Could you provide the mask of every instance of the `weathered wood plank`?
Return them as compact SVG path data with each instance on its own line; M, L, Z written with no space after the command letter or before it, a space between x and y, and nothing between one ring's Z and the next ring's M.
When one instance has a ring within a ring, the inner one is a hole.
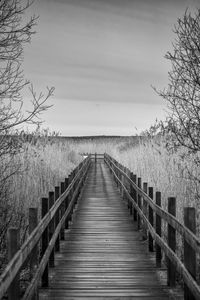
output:
M166 290L159 282L156 275L155 267L150 259L146 246L147 242L140 242L141 238L140 234L137 230L137 225L133 222L132 218L128 213L127 204L121 197L109 171L102 160L100 164L97 159L97 163L92 166L80 199L79 200L72 218L72 223L65 232L65 239L60 246L60 253L56 255L55 267L51 272L49 289L40 289L40 299L128 299L136 299L140 300L145 299L169 299Z

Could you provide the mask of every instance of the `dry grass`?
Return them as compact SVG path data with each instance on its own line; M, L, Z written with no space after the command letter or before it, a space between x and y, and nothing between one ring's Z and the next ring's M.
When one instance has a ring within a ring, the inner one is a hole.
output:
M67 142L57 141L56 142L48 141L45 138L33 143L28 142L24 142L22 151L16 155L9 165L14 168L17 166L18 171L14 173L14 174L7 182L6 200L0 203L4 209L3 214L0 214L0 269L1 267L1 263L4 263L6 244L6 234L8 227L14 226L20 228L21 244L27 236L28 226L28 207L38 207L40 212L40 201L41 197L47 197L49 191L54 190L55 186L60 184L83 158L75 152L72 144Z
M55 185L58 185L82 159L80 153L102 153L106 152L118 160L136 174L141 177L143 182L148 182L149 186L153 186L155 191L161 191L162 195L162 204L165 209L167 208L167 198L174 195L177 199L177 217L182 223L183 219L183 206L193 206L197 207L198 235L200 231L199 226L199 201L197 202L197 188L191 180L186 178L186 166L195 172L195 167L192 159L186 161L181 159L178 153L169 154L165 148L166 139L151 139L129 138L125 139L119 138L112 138L108 139L104 138L78 139L70 139L58 138L48 140L44 139L40 139L33 143L25 142L23 146L24 150L15 157L15 163L21 166L20 171L13 176L12 179L9 192L8 207L13 218L9 225L15 225L21 227L21 238L24 239L26 235L27 225L27 216L28 208L32 206L40 207L40 197L47 196L49 191L54 189ZM5 239L5 230L3 237Z
M68 144L56 143L44 145L38 145L34 146L27 143L24 145L25 150L15 158L21 166L21 171L13 176L13 187L14 191L13 195L15 203L18 204L22 201L25 206L31 206L37 205L38 199L43 196L47 196L48 192L54 188L54 186L60 184L60 181L64 180L75 166L79 163L81 159L72 148Z
M82 158L79 153L102 153L107 152L118 160L141 178L143 182L148 182L149 186L153 186L155 191L162 191L163 207L167 209L167 198L172 196L177 198L177 209L178 217L182 222L182 211L184 206L189 206L196 205L197 188L191 180L187 177L186 167L194 172L195 168L194 164L192 160L184 160L180 158L180 153L169 154L165 146L166 142L166 138L152 139L154 138L144 139L127 138L129 139L113 138L108 139L104 138L94 139L76 139L78 140L59 139L46 143L40 142L35 145L27 143L24 145L25 151L18 155L16 159L20 161L23 172L17 174L13 177L14 201L16 206L20 206L23 203L24 208L38 204L39 199L44 196L69 174L72 169L79 163Z
M143 139L136 145L138 146L129 145L116 155L116 159L129 168L138 176L141 177L143 182L148 182L149 186L153 186L155 191L160 191L162 194L162 204L165 209L167 209L167 197L176 197L177 201L177 217L182 223L183 219L183 206L195 206L197 209L197 216L199 220L199 205L197 201L199 190L199 186L192 180L188 174L188 170L196 174L198 171L192 158L184 159L180 156L184 150L179 150L179 152L169 153L166 148L166 137Z

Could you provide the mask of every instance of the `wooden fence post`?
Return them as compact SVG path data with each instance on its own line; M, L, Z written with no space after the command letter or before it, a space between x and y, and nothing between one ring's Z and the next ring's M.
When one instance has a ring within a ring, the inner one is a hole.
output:
M130 208L129 206L130 212L131 216L133 213L133 206L131 201L130 204ZM130 194L132 198L133 196L133 188L131 183L130 185ZM132 179L133 173L131 172L130 171L129 178Z
M72 187L69 193L69 199L68 197L69 204L71 202L73 195L73 187ZM71 184L73 180L73 173L71 172L69 176L69 184ZM69 222L70 221L72 220L72 211L70 211L69 215L68 224Z
M141 197L137 191L137 202L140 209L141 209ZM138 218L137 222L138 226L138 230L142 229L141 228L141 218L139 214L138 213ZM141 187L141 179L142 178L138 177L138 181L137 184L140 189Z
M120 172L120 179L123 184L123 176ZM123 197L123 189L121 185L120 188L120 189L122 197ZM120 163L120 168L123 172L123 167Z
M121 180L124 186L126 186L125 180L126 182L124 175L122 175L122 180ZM121 191L122 195L123 200L124 199L124 195L125 195L123 187ZM125 168L126 167L122 166L122 171L125 172Z
M126 188L129 194L130 194L130 184L127 178L126 181ZM131 202L127 196L127 205L128 211L130 209L131 203ZM126 169L126 174L129 178L130 176L130 171L126 166L125 171Z
M59 252L60 250L60 234L59 234L56 240L55 245L55 252ZM55 215L55 229L59 223L60 217L60 209L58 209ZM59 198L60 194L60 188L61 187L57 186L55 188L55 203L58 198Z
M31 234L33 230L37 227L38 223L38 209L36 208L29 208L29 235ZM30 259L30 271L31 279L34 275L35 270L36 271L38 264L38 253L39 255L38 249L38 245L36 245L31 254ZM36 288L34 294L32 298L32 300L37 300L39 296L38 293L38 288Z
M44 231L42 235L42 239L41 254L41 259L45 253L46 250L48 246L49 240L49 226L47 226L47 227ZM49 262L48 262L42 275L41 281L42 287L48 287L49 283L49 275L48 277L49 271ZM46 215L49 209L49 203L48 198L42 198L42 218Z
M95 153L95 165L97 162L97 153Z
M167 260L167 282L168 286L172 286L171 287L176 285L176 269L172 262L171 262L169 258ZM168 225L168 244L171 249L175 252L176 250L176 232L174 228L169 224ZM174 216L176 216L176 198L172 197L169 197L168 200L168 212Z
M137 203L137 193L135 189L135 188L132 187L132 196L133 200ZM134 207L133 209L133 220L136 221L137 221L137 211ZM137 176L136 175L132 173L131 179L136 185L137 180Z
M147 202L143 197L143 212L146 217L148 216L148 209ZM147 240L147 229L145 224L144 223L143 234L143 240ZM147 194L148 186L147 182L144 182L143 185L143 190L145 193L146 194Z
M50 223L49 228L49 241L50 241L54 233L55 229L55 219L54 217ZM49 267L54 267L54 258L55 248L53 248L49 258ZM54 196L54 192L49 192L49 210L54 204L55 199Z
M8 229L7 237L8 243L8 260L10 261L19 249L19 229L13 227ZM10 286L8 290L8 299L11 300L16 299L14 300L19 300L20 298L20 287L19 274L17 274Z
M117 172L117 176L120 180L120 171L119 170L115 171ZM120 191L120 185L118 181L117 180L117 185ZM117 164L118 169L120 167L118 161Z
M124 179L125 183L124 184L128 192L129 190L129 183L126 177L124 177L125 181ZM124 167L124 171L127 176L128 176L128 168L126 167Z
M75 208L78 200L80 189L78 189L78 194L77 192L76 196L74 200L73 209L72 211L74 211ZM74 193L78 185L79 180L75 182L74 187ZM75 171L74 176L75 177L77 173ZM80 177L79 178L80 180Z
M65 191L68 187L69 183L69 178L65 178ZM65 210L67 210L69 202L68 204L68 202L69 196L67 196L65 200ZM68 229L68 216L65 221L65 229Z
M65 235L64 230L65 226L63 225L60 232L60 238L61 240L65 240ZM60 207L61 214L61 218L63 217L65 209L65 202L63 202ZM64 193L65 189L65 182L61 182L61 195Z
M161 263L162 257L161 247L156 243L155 245L156 253L156 265L159 269L161 267ZM162 222L161 218L157 213L156 216L156 232L161 238L161 231L162 225L161 221ZM161 193L157 191L156 194L156 203L160 208L161 206Z
M152 252L154 251L154 245L152 236L150 232L149 231L148 235L149 251ZM149 204L149 221L152 226L154 226L154 219L153 210ZM153 187L149 187L149 196L153 201Z
M126 179L127 185L127 189L130 194L130 183L128 179ZM126 167L126 173L129 178L130 176L130 172L129 168Z
M184 264L187 269L194 279L196 279L196 253L194 249L184 240ZM196 234L196 219L195 208L193 207L185 207L184 210L184 222L185 226L195 234ZM185 283L184 286L184 300L194 300L196 299L193 295Z

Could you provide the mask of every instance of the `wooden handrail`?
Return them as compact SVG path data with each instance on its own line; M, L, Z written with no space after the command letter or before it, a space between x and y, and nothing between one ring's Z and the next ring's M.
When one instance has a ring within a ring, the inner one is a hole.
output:
M39 267L37 271L38 276L42 274L42 272L48 261L49 256L55 244L56 239L65 220L70 213L72 209L74 202L80 188L80 187L84 180L90 165L91 159L90 154L85 160L81 162L75 170L76 175L75 176L70 184L64 192L56 201L45 216L40 221L37 226L32 232L28 238L14 256L8 264L4 271L0 277L0 300L6 292L16 276L19 272L23 265L30 255L33 250L40 240L42 235L47 227L55 216L56 213L71 191L75 186L75 189L68 207L61 219L55 230L48 247L40 263ZM30 290L29 295L31 297L33 290ZM28 297L24 299L29 299Z
M55 242L58 236L62 226L63 225L71 210L79 190L80 186L82 183L86 174L87 174L88 168L87 168L84 173L78 184L68 207L58 225L52 237L48 247L41 261L34 277L33 278L22 299L25 300L31 299L31 298L36 287L39 279L41 276L44 270L47 263L52 250L55 244Z
M169 224L178 232L182 235L185 240L191 247L196 253L200 253L200 241L192 231L182 224L173 216L169 213L162 209L161 207L154 203L152 199L134 182L131 179L124 171L124 167L111 157L105 153L105 161L112 173L116 181L123 191L129 202L131 202L133 206L142 220L145 226L150 233L153 239L161 248L172 263L176 270L182 277L186 285L189 290L190 295L194 297L190 299L200 299L200 287L197 283L192 274L191 275L184 264L178 256L163 239L156 232L155 228L151 224L148 219L143 212L141 208L132 196L121 178L125 178L131 186L135 189L136 193L144 199L157 215L158 215L165 221Z
M161 233L152 221L154 218L153 214L156 214L156 220L165 221L170 227L181 235L184 239L188 251L192 250L193 263L195 263L195 253L200 254L200 241L195 234L194 227L187 228L189 217L184 225L177 220L173 215L161 208L160 201L154 203L153 196L153 187L148 188L151 193L147 194L147 187L144 192L141 187L141 177L136 180L137 176L132 174L130 171L119 163L113 158L107 154L102 154L94 153L87 156L74 170L69 177L65 179L61 186L62 194L55 196L55 202L53 201L46 213L21 247L15 254L0 277L0 299L4 296L19 274L22 267L27 263L42 237L46 234L48 234L49 243L45 246L41 260L36 269L33 273L33 277L23 296L23 300L33 299L34 294L37 289L38 283L41 277L45 274L51 254L61 234L64 240L64 228L68 228L68 221L70 220L72 212L82 187L92 160L96 163L98 159L104 158L105 163L107 164L124 197L128 201L127 206L131 214L134 212L134 220L138 222L138 229L143 227L146 232L145 236L149 235L149 240L151 236L151 252L154 248L153 241L157 244L156 251L160 251L158 255L158 265L161 264L161 250L165 253L173 268L180 273L185 284L185 294L192 295L193 299L200 299L200 288L195 279L195 275L190 270L189 261L183 263L169 243L164 240ZM146 204L152 212L151 220L147 215L147 209ZM56 226L51 227L52 222L56 219ZM48 232L49 227L54 228L54 232ZM161 198L160 191L155 194ZM50 198L43 200L50 201ZM49 284L47 279L45 284ZM142 203L145 204L144 208ZM61 213L61 217L58 217Z
M122 176L123 175L126 178L133 187L133 188L137 190L137 193L147 201L147 202L157 214L181 234L186 240L193 248L196 252L200 254L200 239L181 223L172 215L153 202L151 198L141 189L130 179L126 173L122 170L112 161L108 155L106 155L106 158L108 158L110 163L114 166L114 168L118 170Z

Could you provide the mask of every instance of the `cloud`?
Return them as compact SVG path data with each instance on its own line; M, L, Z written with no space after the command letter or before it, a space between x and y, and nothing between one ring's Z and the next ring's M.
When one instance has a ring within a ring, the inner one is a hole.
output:
M141 121L142 110L145 110L147 124L160 110L161 101L151 88L151 84L160 88L166 87L167 79L167 73L170 67L163 58L164 54L170 49L173 38L172 31L173 25L184 10L185 4L198 2L186 0L177 1L145 0L141 1L127 0L43 0L35 2L32 8L32 12L41 15L36 34L33 38L32 43L26 47L24 68L28 78L32 81L37 90L41 90L47 85L56 87L54 102L57 116L54 117L54 123L59 123L59 118L65 110L70 112L71 116L76 115L76 107L84 107L84 103L87 103L87 112L88 126L95 126L95 119L97 115L92 104L97 103L108 109L111 113L109 126L117 126L110 107L115 106L119 118L124 104L126 108L123 114L121 127L127 122L126 114L131 120L131 111L137 108L135 118ZM104 124L103 112L99 121ZM63 116L62 122L63 126L65 121Z

